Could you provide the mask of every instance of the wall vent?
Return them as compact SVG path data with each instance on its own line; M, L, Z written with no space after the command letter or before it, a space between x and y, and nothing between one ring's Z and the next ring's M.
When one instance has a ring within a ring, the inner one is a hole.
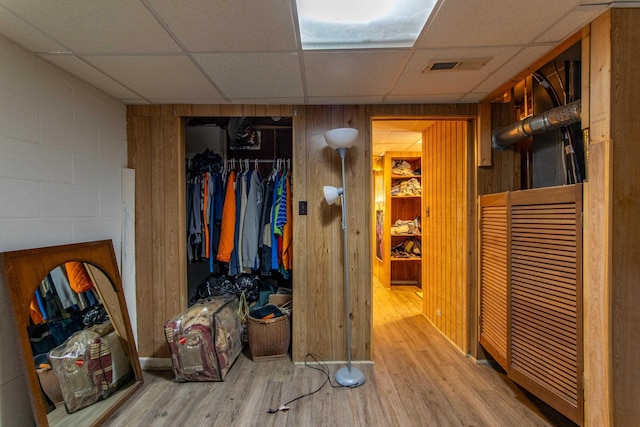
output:
M426 73L438 71L472 71L479 70L487 64L493 57L483 57L481 58L449 59L437 59L431 60L427 66L422 73Z

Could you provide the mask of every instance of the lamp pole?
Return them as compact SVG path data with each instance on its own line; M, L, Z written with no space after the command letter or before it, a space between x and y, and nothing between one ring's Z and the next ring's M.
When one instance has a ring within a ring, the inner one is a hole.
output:
M348 364L346 368L339 369L336 373L336 381L343 386L352 387L356 387L363 384L366 379L362 371L357 368L352 368L351 341L350 301L349 276L349 261L347 220L346 195L345 158L347 148L341 147L337 149L341 159L342 173L342 191L341 195L343 240L344 250L344 273L345 293L346 315L347 343Z

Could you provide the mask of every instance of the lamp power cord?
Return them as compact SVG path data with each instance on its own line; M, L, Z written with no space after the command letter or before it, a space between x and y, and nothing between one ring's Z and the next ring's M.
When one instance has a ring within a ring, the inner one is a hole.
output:
M325 361L319 356L316 354L310 353L305 356L304 362L306 367L322 372L324 374L325 378L324 382L316 389L308 393L303 394L292 399L277 408L268 410L267 413L272 414L288 411L290 409L288 405L296 401L317 393L328 383L330 384L332 388L355 388L359 386L359 384L351 386L345 386L338 384L334 384L331 380L330 371ZM309 364L311 359L317 366Z

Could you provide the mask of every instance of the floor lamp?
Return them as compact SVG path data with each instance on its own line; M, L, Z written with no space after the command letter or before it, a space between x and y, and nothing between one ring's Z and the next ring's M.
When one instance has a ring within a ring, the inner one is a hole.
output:
M349 264L348 241L347 218L345 190L346 192L345 169L345 156L347 151L355 142L358 135L358 130L351 128L339 128L328 131L324 134L324 138L329 146L337 151L341 158L342 170L342 187L338 188L331 186L324 186L323 190L325 198L328 204L333 204L340 196L342 208L342 221L344 252L344 272L346 315L347 344L348 362L347 367L340 368L336 373L335 379L340 385L350 387L356 387L362 385L366 379L363 372L359 368L352 367L351 346L350 298L349 281Z

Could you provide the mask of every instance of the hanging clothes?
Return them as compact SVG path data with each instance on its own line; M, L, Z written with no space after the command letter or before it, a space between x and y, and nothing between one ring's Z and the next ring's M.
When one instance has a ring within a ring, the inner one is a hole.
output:
M83 263L73 261L65 263L65 268L69 282L71 288L77 293L82 293L91 290L93 287L93 283Z
M250 272L258 269L259 265L258 250L258 246L260 234L260 227L263 199L263 192L264 188L260 171L254 170L250 178L249 191L247 198L247 204L245 213L242 237L242 267L244 272Z
M271 216L271 248L272 252L271 259L271 269L278 271L278 266L279 250L278 235L276 226L276 222L281 203L281 197L282 191L280 186L282 181L280 171L275 177L275 182L272 196L273 200Z
M236 224L234 236L234 248L232 252L229 268L229 274L234 275L242 273L242 239L247 200L248 171L243 171L238 176L236 183Z
M261 233L259 246L260 256L260 271L263 276L271 276L272 242L272 223L271 218L272 214L274 179L272 174L268 179L264 190L262 218L260 227Z
M209 272L211 273L218 272L216 268L217 264L214 262L220 238L220 231L222 212L222 207L224 199L221 173L213 173L210 179L210 189L211 193L210 204L209 227L210 241Z
M290 174L288 171L285 183L285 222L283 226L282 243L282 251L281 258L282 260L280 272L285 278L289 278L289 274L293 266L292 240L293 232L292 214L291 191L291 185Z
M77 295L71 288L67 276L61 267L57 267L51 271L49 275L58 296L64 309L69 309L70 307L79 305L79 300Z
M231 256L234 246L234 238L236 211L236 200L235 191L236 183L234 171L230 171L227 178L227 179L223 211L222 210L221 227L220 242L216 258L219 261L226 262L226 263L230 262Z
M267 276L278 273L287 278L292 267L292 238L291 173L285 161L278 159L267 179L263 179L256 160L255 168L250 168L248 160L240 161L240 171L235 169L237 160L231 159L227 164L229 168L223 163L216 169L201 162L196 170L188 170L189 182L187 191L188 209L188 245L187 252L190 262L208 261L209 272L215 274L223 272L230 275L245 273L257 273Z
M204 243L203 247L204 251L203 256L208 259L210 255L210 232L209 225L210 193L209 189L210 179L210 174L206 172L203 175L203 191L202 206L201 210L202 214L202 228L204 232Z
M30 315L32 322L36 325L43 323L46 321L43 311L42 311L40 302L38 300L37 293L34 294L30 303Z
M200 260L202 236L201 205L202 205L201 196L202 191L200 181L196 180L193 184L192 192L191 217L189 228L189 243L191 247L192 258L188 261L196 261Z

